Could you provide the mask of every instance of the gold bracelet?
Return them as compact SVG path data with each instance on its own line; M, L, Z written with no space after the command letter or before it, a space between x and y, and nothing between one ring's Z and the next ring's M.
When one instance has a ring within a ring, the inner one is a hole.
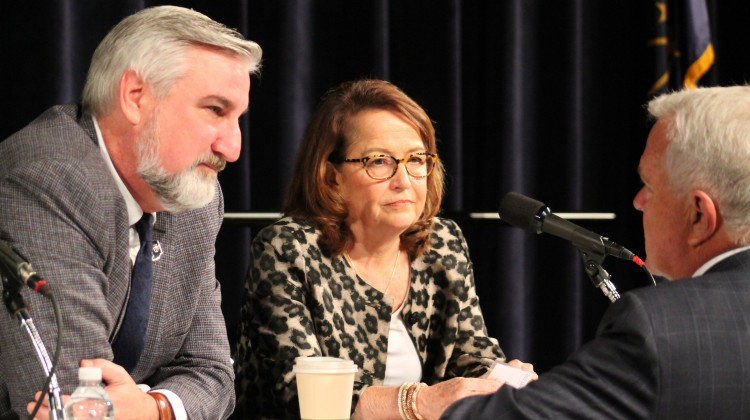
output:
M160 393L154 392L147 393L155 400L157 405L157 409L159 413L159 420L173 420L174 416L171 405L168 400L166 396Z
M397 404L399 409L399 413L402 419L403 420L409 420L405 412L405 408L406 390L410 385L410 383L405 383L400 386L397 399Z
M407 399L406 406L405 410L409 419L410 420L416 420L412 408L413 398L415 394L415 391L419 384L411 384L407 391Z
M419 390L427 385L424 383L419 383L413 393L412 398L412 403L411 405L412 413L417 420L425 420L425 419L420 413L417 406L417 398Z
M417 385L416 383L410 383L410 385L406 392L407 394L406 404L404 410L408 419L409 420L416 420L412 413L410 408L411 400L414 391Z

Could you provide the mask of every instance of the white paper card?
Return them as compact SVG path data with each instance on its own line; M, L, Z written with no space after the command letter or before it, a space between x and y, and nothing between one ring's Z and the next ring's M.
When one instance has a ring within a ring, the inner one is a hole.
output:
M518 368L512 367L503 362L495 361L489 372L487 378L501 382L502 382L515 388L520 388L526 385L533 377L533 373Z

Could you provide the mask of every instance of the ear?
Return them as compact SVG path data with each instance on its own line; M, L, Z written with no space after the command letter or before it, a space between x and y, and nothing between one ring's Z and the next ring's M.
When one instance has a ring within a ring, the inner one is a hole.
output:
M120 81L118 95L118 102L121 110L127 120L133 125L138 125L143 118L146 92L146 84L140 75L136 71L131 69L124 72Z
M687 241L690 246L697 247L710 240L719 229L719 212L715 202L710 196L703 191L699 190L694 190L691 195L692 201L690 211L691 223Z
M325 164L325 169L324 178L326 183L334 188L338 187L341 183L341 175L335 166L335 165L327 161Z

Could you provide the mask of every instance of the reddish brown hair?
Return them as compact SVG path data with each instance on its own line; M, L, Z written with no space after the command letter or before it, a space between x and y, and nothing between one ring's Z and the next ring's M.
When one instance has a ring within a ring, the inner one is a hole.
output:
M334 257L340 255L351 246L354 239L346 223L348 212L343 199L336 190L335 177L331 166L343 160L349 143L345 137L348 122L359 112L369 109L383 109L396 113L412 124L420 136L428 153L437 153L435 134L432 122L422 108L395 85L381 80L359 80L344 83L326 93L309 123L299 149L290 185L283 208L287 215L311 220L321 232L319 244L324 251ZM415 257L428 250L433 218L439 211L443 193L444 169L439 159L427 180L427 195L423 212L419 219L401 235L401 247Z

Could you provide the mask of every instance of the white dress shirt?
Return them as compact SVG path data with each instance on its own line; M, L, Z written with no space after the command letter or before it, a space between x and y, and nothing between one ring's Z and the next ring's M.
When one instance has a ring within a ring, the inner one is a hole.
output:
M388 343L384 384L386 386L398 386L408 382L421 382L422 370L421 363L416 349L403 321L401 314L406 301L405 298L400 307L392 314L388 339Z
M101 154L106 163L109 170L113 177L120 192L125 200L130 228L129 233L129 245L131 264L134 264L138 252L140 248L140 241L139 236L134 226L142 216L143 212L140 206L126 187L116 170L112 162L102 136L101 130L95 117L92 117ZM182 400L173 391L162 389L152 391L162 394L167 397L172 407L176 420L187 420L187 415ZM145 393L150 390L150 386L143 384L137 384ZM152 213L154 220L154 224L156 221L156 213Z
M694 273L692 277L696 277L702 275L719 262L733 255L749 249L750 249L750 246L745 246L728 251L716 256L705 263Z

